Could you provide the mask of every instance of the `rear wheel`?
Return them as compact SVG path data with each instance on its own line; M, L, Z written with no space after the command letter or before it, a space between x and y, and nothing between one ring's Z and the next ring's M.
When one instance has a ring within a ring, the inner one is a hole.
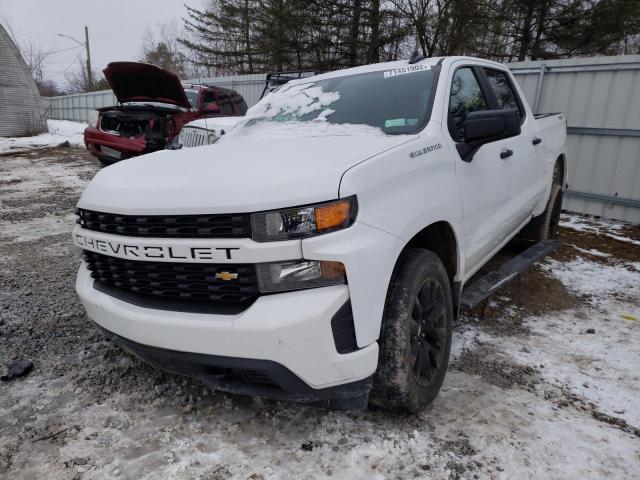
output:
M451 344L453 321L453 310L451 290L448 275L440 259L435 253L420 249L411 249L404 253L390 286L381 332L379 361L371 397L371 403L384 408L416 412L430 404L436 396L442 384L447 369Z
M521 235L523 239L529 240L537 242L547 239L552 239L556 237L562 208L562 204L563 194L561 185L554 183L551 188L551 191L547 205L544 212L540 216L533 218L529 224L522 230Z

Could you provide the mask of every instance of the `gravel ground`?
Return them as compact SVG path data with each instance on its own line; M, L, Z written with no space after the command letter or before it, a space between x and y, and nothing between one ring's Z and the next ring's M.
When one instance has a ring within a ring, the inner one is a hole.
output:
M346 478L636 478L640 467L640 263L640 230L626 225L570 215L563 215L563 247L541 265L531 269L495 296L481 318L481 312L468 312L455 326L452 364L441 393L431 408L415 416L390 414L382 411L338 412L213 392L196 381L154 370L110 343L86 317L73 289L78 262L69 250L74 205L85 183L99 170L95 162L81 149L69 148L0 157L0 367L15 359L30 359L35 367L27 376L0 383L0 477L16 479L193 478L205 479ZM495 260L500 263L514 254L508 249Z

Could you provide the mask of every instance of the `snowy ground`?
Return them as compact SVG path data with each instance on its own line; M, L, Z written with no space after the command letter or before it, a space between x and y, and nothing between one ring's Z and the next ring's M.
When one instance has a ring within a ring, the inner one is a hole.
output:
M27 152L39 148L56 147L62 144L80 146L84 145L83 138L83 132L88 124L64 120L47 120L47 123L49 132L29 137L14 137L10 138L0 137L0 155L9 153L13 154Z
M452 363L441 392L431 408L413 417L374 410L346 413L214 393L198 382L154 370L116 348L87 319L72 290L77 262L68 252L74 205L82 188L97 170L97 162L80 149L70 148L0 157L0 367L13 358L29 358L35 367L27 377L0 384L0 478L164 479L395 478L568 478L638 478L640 460L640 228L618 223L564 214L561 232L563 247L541 265L531 269L497 294L480 320L480 312L466 313L455 326ZM501 262L515 253L508 249L495 260Z

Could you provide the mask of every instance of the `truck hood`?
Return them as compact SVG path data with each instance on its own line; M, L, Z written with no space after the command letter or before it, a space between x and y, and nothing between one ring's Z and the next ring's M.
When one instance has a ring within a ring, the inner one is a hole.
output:
M117 99L120 103L133 102L152 102L167 103L190 109L190 104L179 78L173 73L150 64L135 62L112 62L105 68L103 72Z
M234 137L213 145L172 151L166 150L123 161L101 170L89 184L78 203L79 207L91 210L125 214L184 214L253 212L337 199L342 174L350 167L380 153L412 140L413 136L368 135L358 135L282 138L278 139Z

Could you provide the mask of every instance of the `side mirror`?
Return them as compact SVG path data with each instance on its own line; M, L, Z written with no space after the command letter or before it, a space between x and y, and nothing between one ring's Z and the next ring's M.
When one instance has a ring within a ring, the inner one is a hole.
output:
M464 161L471 161L475 153L482 145L496 141L520 135L521 131L520 121L518 111L514 109L507 110L496 110L478 111L469 113L465 122L465 143L458 144L458 151Z
M204 112L211 113L220 113L220 106L216 103L211 103L204 105L203 110Z

